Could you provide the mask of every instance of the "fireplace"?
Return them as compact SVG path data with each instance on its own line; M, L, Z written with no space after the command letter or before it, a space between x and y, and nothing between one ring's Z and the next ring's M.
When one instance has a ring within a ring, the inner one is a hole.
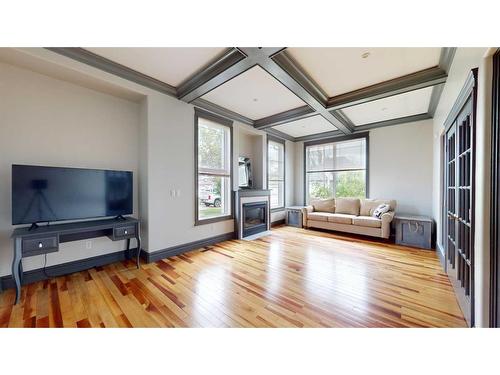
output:
M261 235L265 235L270 229L270 190L258 189L240 189L235 191L235 231L238 239L253 239Z
M245 237L265 231L268 229L268 208L267 210L268 202L266 201L257 202L242 203L242 211L243 237Z

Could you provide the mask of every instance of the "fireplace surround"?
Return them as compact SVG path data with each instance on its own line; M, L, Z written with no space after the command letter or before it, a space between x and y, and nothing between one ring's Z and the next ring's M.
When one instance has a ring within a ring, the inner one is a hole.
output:
M268 231L270 228L270 190L252 189L243 189L235 191L235 230L239 239L243 239L247 237L256 235L260 233Z

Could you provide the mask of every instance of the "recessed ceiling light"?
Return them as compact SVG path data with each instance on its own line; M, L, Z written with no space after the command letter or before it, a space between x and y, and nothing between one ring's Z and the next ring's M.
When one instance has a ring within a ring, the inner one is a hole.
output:
M258 98L253 98L253 101L256 102L258 101Z
M364 59L368 58L370 56L370 52L366 52L364 53L360 56Z

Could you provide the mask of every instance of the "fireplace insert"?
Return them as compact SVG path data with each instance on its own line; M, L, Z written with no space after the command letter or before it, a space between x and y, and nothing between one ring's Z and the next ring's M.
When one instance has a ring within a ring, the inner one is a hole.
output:
M267 230L267 222L268 218L267 211L267 202L261 202L244 203L242 206L243 233L243 237L245 237L262 232Z

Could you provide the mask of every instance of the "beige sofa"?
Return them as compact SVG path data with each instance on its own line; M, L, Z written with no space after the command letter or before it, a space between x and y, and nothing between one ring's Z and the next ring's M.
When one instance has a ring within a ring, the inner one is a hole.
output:
M389 238L390 234L390 228L394 215L396 207L396 200L345 198L337 198L335 199L318 200L310 202L310 205L303 208L303 227L318 228L346 232L384 238ZM390 211L383 214L380 219L372 216L375 209L382 203L387 203L390 207Z

